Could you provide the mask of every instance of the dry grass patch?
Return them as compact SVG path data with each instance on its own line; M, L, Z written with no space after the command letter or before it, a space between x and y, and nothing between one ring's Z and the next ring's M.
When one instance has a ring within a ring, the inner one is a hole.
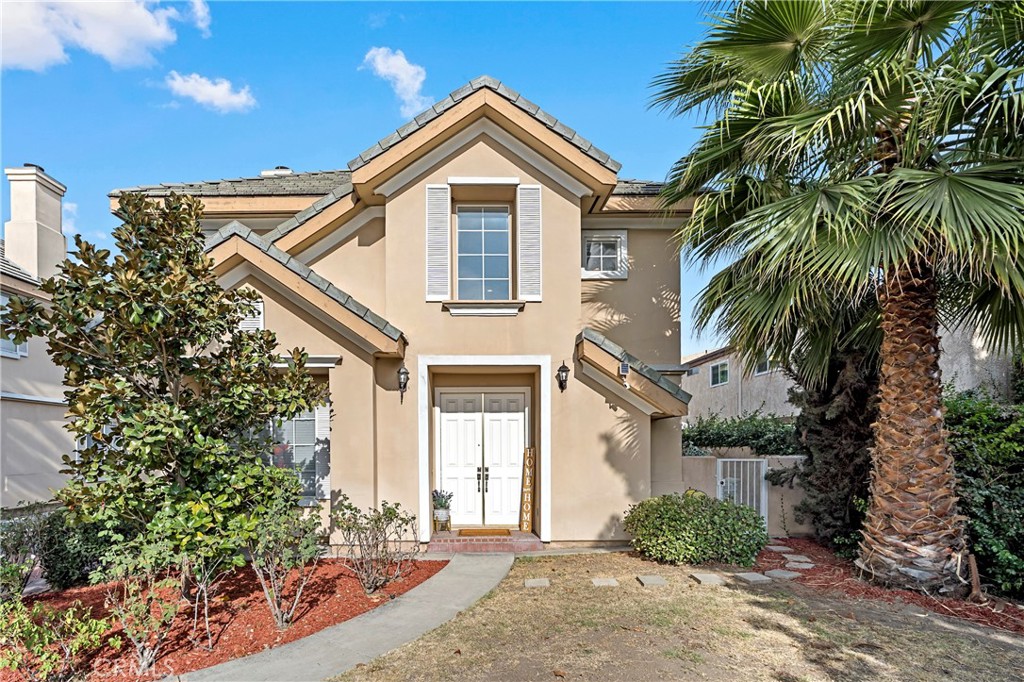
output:
M700 587L689 578L687 567L660 566L623 553L518 559L507 578L491 594L441 628L337 679L342 680L543 680L572 679L605 680L863 680L1005 680L1024 668L1024 643L1022 639L902 613L899 606L854 601L843 596L827 597L797 585L770 585L763 587ZM655 572L669 580L666 587L642 588L634 576ZM549 577L550 588L524 588L525 578ZM595 587L590 582L592 577L616 577L620 587Z

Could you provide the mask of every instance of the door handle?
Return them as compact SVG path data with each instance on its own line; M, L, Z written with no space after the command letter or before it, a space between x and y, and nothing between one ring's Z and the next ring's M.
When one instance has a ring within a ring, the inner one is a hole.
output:
M482 471L482 467L477 467L476 477L477 485L477 493L481 492Z
M484 493L488 492L489 480L489 467L484 467Z

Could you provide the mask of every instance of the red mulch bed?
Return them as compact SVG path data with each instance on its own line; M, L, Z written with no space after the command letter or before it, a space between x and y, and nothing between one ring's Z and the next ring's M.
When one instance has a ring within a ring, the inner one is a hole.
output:
M367 596L343 560L322 560L304 591L292 625L283 632L277 630L258 582L250 568L241 568L223 580L218 598L211 600L211 627L214 637L214 650L203 649L206 642L201 613L198 631L192 632L192 608L184 601L149 679L193 671L247 655L304 637L364 613L419 585L442 569L447 561L418 561L411 572L371 596ZM134 648L126 640L119 651L107 646L92 657L89 679L117 682L126 682L141 679L135 672ZM91 609L95 617L106 617L105 584L43 594L27 600L29 606L39 601L59 610L78 600ZM14 682L24 679L11 670L0 670L0 682ZM107 634L112 637L122 633L118 625Z
M801 538L774 539L770 544L786 546L793 550L792 554L807 556L816 565L814 569L797 571L802 574L795 582L824 591L839 591L853 598L915 605L941 615L957 618L988 627L1024 635L1024 608L1002 600L993 600L987 604L979 604L960 599L935 597L917 592L884 588L870 584L858 578L858 571L852 561L836 557L832 551L809 539ZM755 570L761 572L774 569L784 569L788 560L780 553L764 549L758 556Z

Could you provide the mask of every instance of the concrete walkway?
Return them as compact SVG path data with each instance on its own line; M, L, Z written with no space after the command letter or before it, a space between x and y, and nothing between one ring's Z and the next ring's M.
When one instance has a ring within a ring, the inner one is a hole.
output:
M444 569L425 582L390 602L357 617L298 640L242 658L172 678L189 682L221 681L242 682L313 682L340 674L419 637L443 624L490 592L507 574L513 562L513 554L456 554Z

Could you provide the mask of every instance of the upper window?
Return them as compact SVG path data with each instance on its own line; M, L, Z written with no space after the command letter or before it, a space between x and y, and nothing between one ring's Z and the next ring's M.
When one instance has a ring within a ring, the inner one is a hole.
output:
M627 236L625 230L591 230L583 232L582 245L581 274L583 279L625 279L627 275Z
M457 262L456 267L457 301L511 301L511 214L508 206L461 206L456 209L457 229Z
M28 356L27 343L16 344L6 336L0 336L0 356L14 359L18 359ZM0 294L0 307L6 308L9 300L7 295Z
M727 384L729 379L729 365L727 361L714 364L710 368L710 385L713 387Z
M770 361L767 357L764 357L755 364L754 375L757 376L767 374L775 370L776 368L775 364Z

